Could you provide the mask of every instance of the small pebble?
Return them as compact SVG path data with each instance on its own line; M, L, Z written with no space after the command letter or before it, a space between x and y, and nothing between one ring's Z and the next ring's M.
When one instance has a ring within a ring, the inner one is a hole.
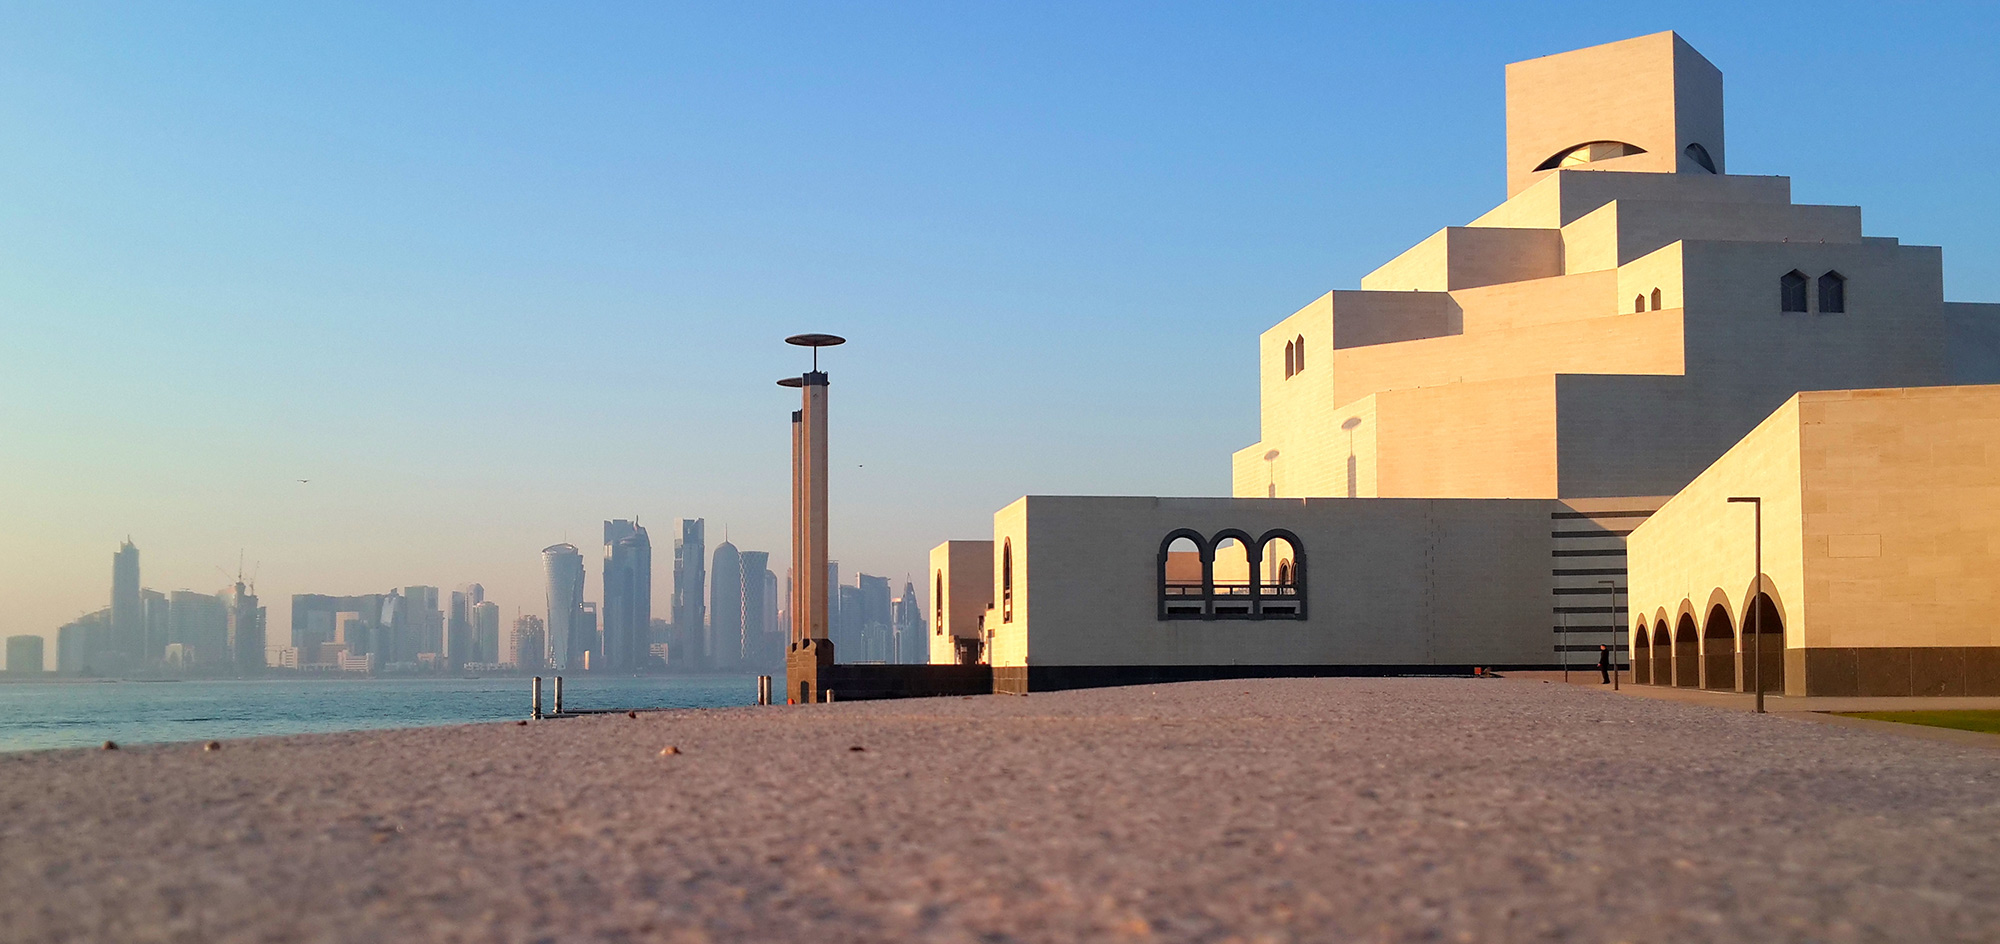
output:
M529 723L525 720L518 720L514 723L518 726L525 726Z
M102 750L117 750L120 748L115 741L107 740L102 743Z
M637 715L636 711L628 711L626 714L628 718L636 719Z
M213 740L206 743L202 749L206 752L212 752L221 750L222 746L218 741L213 741Z
M851 752L858 752L865 751L865 747L858 745L849 747Z
M678 755L683 752L676 746L670 745L661 750L660 756Z

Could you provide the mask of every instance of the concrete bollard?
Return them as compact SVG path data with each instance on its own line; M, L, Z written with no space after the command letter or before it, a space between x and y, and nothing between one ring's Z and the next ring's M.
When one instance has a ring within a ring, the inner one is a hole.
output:
M543 718L543 702L542 689L543 679L539 675L532 679L532 712L531 717L538 720Z
M760 675L757 679L757 704L761 706L767 706L772 704L772 676L766 675Z
M835 694L833 689L825 689L823 693L824 697L824 702L830 704L835 701Z
M557 675L554 679L553 708L553 713L558 716L564 714L563 701L563 677Z

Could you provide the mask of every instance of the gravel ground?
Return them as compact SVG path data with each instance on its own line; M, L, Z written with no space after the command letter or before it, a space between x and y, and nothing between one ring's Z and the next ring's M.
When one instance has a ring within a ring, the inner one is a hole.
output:
M999 697L678 712L229 742L213 753L192 745L0 755L0 940L29 941L1357 941L2000 941L2000 751L1529 681L1367 679L1225 682Z

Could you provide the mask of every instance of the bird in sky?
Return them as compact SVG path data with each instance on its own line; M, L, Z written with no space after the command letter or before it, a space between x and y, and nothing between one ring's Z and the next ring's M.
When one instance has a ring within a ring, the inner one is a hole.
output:
M301 484L309 483L310 479L300 479L296 480Z

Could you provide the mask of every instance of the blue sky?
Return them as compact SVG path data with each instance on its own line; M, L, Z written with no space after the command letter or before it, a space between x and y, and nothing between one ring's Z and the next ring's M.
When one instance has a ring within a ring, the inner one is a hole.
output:
M744 548L784 552L788 396L771 381L804 365L784 334L831 330L852 340L825 360L834 380L834 550L848 572L918 573L935 541L990 533L990 513L1023 493L1227 494L1229 453L1257 438L1254 341L1262 328L1445 225L1463 223L1501 200L1505 62L1675 28L1725 72L1731 172L1792 175L1797 201L1863 205L1867 232L1945 247L1947 298L2000 301L1996 27L2000 10L1985 4L701 4L62 4L0 7L0 634L43 632L108 598L109 554L129 531L142 548L148 586L215 590L243 550L281 628L289 594L482 581L507 611L539 612L538 548L568 538L594 558L602 518L639 515L668 561L678 517L702 516Z

